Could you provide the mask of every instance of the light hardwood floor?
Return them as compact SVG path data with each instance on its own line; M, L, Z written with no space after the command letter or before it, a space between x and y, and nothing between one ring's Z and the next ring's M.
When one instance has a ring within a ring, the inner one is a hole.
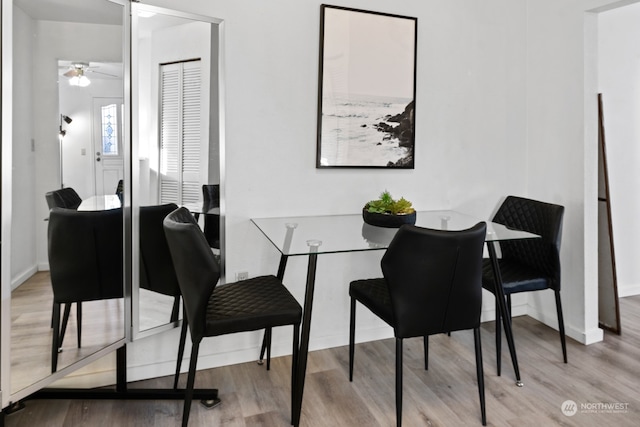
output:
M607 333L603 342L586 347L569 339L568 348L569 365L562 363L559 338L556 331L526 316L514 318L514 330L524 388L516 387L508 353L503 353L503 376L497 377L495 365L494 322L482 325L482 331L488 426L640 426L640 296L621 299L623 335ZM354 381L348 382L348 347L340 347L310 353L301 422L301 426L395 426L394 375L394 340L383 340L357 345L356 350ZM404 362L404 402L403 421L406 426L481 426L476 382L472 332L455 332L450 338L445 335L431 337L429 371L424 371L421 339L406 340ZM194 401L190 422L190 426L288 426L290 419L290 356L273 359L270 373L254 362L200 371L196 378L196 387L218 387L223 404L210 410ZM182 401L56 401L27 401L25 410L6 416L6 426L178 426L182 415ZM165 377L132 384L131 387L171 387L171 378ZM560 409L567 399L577 403L577 414L565 416ZM606 411L600 407L604 404L617 404L624 412Z
M51 347L52 337L51 320L53 296L50 273L42 271L35 274L12 292L11 306L11 388L14 393L49 375L51 371ZM82 347L78 349L76 339L77 333L76 304L73 304L63 346L64 351L59 354L58 369L63 368L87 356L124 337L124 303L122 299L83 302ZM146 290L140 289L140 323L141 331L168 323L173 305L174 298Z

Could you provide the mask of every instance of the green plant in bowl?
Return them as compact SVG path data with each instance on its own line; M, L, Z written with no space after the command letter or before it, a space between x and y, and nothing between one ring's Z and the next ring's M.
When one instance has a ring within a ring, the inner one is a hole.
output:
M411 202L403 198L403 197L398 200L394 200L390 193L386 190L381 194L379 199L370 201L365 206L366 210L371 213L387 214L396 215L411 214L415 212Z

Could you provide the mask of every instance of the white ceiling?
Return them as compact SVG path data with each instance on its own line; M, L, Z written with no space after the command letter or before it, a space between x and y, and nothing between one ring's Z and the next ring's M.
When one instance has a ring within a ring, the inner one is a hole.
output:
M28 15L34 19L39 20L92 23L118 25L122 25L122 6L106 0L14 0L14 5L20 8Z

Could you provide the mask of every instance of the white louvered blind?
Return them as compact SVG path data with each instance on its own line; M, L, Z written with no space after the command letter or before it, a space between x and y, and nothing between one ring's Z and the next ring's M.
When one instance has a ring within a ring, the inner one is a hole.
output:
M201 124L201 61L193 61L161 65L160 70L160 132L161 136L160 147L160 198L162 204L172 202L178 204L194 203L199 200L202 165L201 152L202 147Z

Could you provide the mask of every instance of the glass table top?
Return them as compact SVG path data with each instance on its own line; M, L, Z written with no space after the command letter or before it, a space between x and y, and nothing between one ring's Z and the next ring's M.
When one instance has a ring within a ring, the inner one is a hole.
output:
M220 210L219 206L210 206L204 203L188 203L181 206L189 210L191 213L210 214L220 215Z
M293 256L314 253L328 253L349 252L386 249L398 229L372 226L364 222L361 214L343 215L311 216L272 218L260 218L251 220L275 247L284 255ZM418 211L415 225L438 230L462 230L470 228L484 220L448 209L440 211ZM503 225L487 221L487 232L486 241L500 241L516 239L538 238L538 235L508 228Z
M77 210L82 211L91 211L108 210L120 208L123 206L118 196L114 194L110 195L92 196L82 201Z

